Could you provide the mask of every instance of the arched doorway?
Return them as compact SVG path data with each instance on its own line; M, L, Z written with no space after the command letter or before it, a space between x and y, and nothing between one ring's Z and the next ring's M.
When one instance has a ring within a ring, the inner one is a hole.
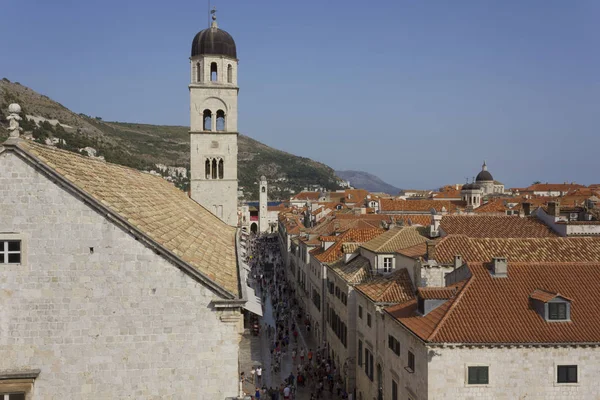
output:
M257 233L258 227L256 223L254 223L256 222L252 223L250 228L252 233Z

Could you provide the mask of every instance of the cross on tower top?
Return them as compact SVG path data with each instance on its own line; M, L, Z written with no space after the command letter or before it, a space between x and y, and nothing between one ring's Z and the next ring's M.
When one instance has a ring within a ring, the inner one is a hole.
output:
M210 12L212 20L211 27L217 27L217 18L216 14L217 10L216 6L213 6Z

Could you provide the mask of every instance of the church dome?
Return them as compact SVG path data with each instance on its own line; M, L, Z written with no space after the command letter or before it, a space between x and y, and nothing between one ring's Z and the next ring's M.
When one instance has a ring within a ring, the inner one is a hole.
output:
M490 172L488 171L482 171L476 176L476 180L477 182L486 181L492 181L494 180Z
M487 169L487 166L485 160L482 166L482 170L476 177L476 182L488 181L492 181L494 180L491 174Z
M236 45L231 35L227 32L218 28L214 22L212 27L201 31L194 37L191 52L191 57L202 55L220 55L232 58L237 59Z

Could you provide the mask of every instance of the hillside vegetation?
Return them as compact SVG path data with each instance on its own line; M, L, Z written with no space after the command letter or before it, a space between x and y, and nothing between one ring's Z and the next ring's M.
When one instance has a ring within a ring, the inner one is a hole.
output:
M185 126L164 126L135 123L109 122L97 117L74 113L59 103L19 83L13 83L5 78L0 81L0 124L6 126L7 105L14 102L21 105L24 120L21 124L25 132L30 132L36 140L43 143L48 139L54 138L57 147L78 152L82 148L91 147L97 150L97 155L104 157L107 161L143 170L156 170L156 163L168 166L189 168L189 128ZM261 143L249 137L239 134L238 179L246 199L258 199L258 180L261 175L265 175L270 183L268 196L272 199L284 199L310 185L318 185L328 189L337 189L339 180L332 169L324 164L275 149ZM185 191L189 186L189 171L188 176L175 183ZM3 141L9 135L5 129L0 129L0 140ZM38 123L26 119L25 115L36 117Z

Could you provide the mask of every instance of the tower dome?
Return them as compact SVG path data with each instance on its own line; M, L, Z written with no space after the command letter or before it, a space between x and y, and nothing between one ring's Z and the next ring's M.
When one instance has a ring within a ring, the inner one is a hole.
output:
M215 20L213 22L212 26L197 33L192 42L191 57L202 55L220 55L232 58L237 59L236 45L231 35L227 32L218 28Z
M482 166L482 170L476 177L476 182L488 181L492 181L494 180L491 174L487 169L487 166L485 160Z

